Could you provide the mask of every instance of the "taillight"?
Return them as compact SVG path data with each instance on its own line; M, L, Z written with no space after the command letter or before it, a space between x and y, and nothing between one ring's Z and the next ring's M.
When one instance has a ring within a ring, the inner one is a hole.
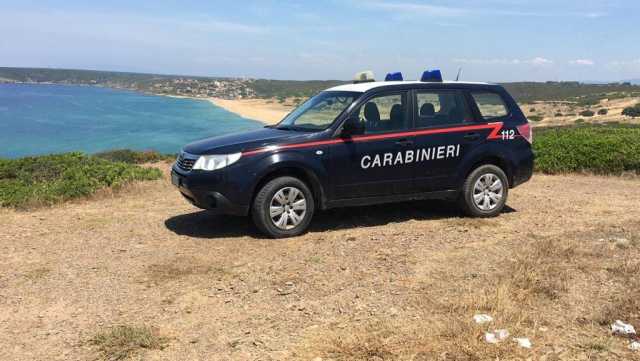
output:
M533 139L532 129L529 123L525 123L521 125L516 126L520 135L524 138L530 143L532 143Z

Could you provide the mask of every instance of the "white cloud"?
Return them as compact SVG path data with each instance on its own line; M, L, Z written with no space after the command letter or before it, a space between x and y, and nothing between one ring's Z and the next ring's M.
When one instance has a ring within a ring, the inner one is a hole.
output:
M414 14L419 13L423 15L446 17L456 17L466 15L470 12L466 9L446 6L440 6L425 4L404 3L384 2L374 2L369 4L370 6L386 10L391 10Z
M625 66L636 65L640 65L640 59L637 59L633 60L629 60L613 61L608 64L611 66L618 67Z
M536 58L529 60L528 63L538 66L549 65L553 64L553 61L542 57L536 57Z
M595 65L595 62L593 60L589 59L578 59L569 61L570 66L571 65L586 66L591 66Z
M512 10L501 8L480 8L476 6L465 7L436 5L408 2L393 2L388 0L376 1L371 1L361 0L355 2L367 7L400 12L410 15L423 15L437 17L459 17L473 15L490 15L524 17L570 17L593 18L600 18L608 15L603 12L558 12L526 11Z
M528 65L539 66L550 65L554 63L553 61L542 57L536 57L532 59L507 59L503 58L487 59L479 59L459 58L453 59L453 62L458 63L466 64L487 65Z

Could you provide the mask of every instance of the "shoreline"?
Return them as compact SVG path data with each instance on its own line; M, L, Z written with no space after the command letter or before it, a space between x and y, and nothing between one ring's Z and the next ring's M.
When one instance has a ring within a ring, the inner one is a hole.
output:
M181 99L189 99L207 101L216 106L247 119L254 120L267 125L274 125L281 121L295 107L285 105L278 103L273 100L255 98L249 99L226 99L214 97L199 97L179 95L161 94L152 93L153 95L164 96Z

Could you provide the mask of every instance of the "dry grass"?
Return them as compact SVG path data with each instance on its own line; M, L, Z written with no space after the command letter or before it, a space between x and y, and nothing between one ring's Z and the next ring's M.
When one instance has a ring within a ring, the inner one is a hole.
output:
M44 267L40 267L26 272L24 275L25 278L30 281L36 281L46 277L51 271L49 268Z
M62 359L92 360L98 356L158 360L311 360L317 357L332 360L631 360L639 356L628 349L629 339L611 335L610 324L618 319L640 328L640 212L640 183L635 179L583 176L534 176L532 181L510 192L509 211L495 219L462 219L454 208L442 203L418 202L319 212L309 233L292 239L274 240L260 238L245 219L213 216L190 207L170 185L167 179L136 185L136 190L104 198L74 202L28 212L0 210L0 246L0 347L0 360L50 360L53 354ZM107 337L111 329L103 330L100 343L88 348L86 342L100 325L155 325L171 340L171 348L146 349L133 337ZM485 331L507 328L513 337L529 337L534 348L523 349L510 339L495 345L484 342ZM475 313L489 313L495 321L479 326L471 319ZM113 348L134 351L106 354L101 345L122 345ZM31 271L36 282L24 281Z
M157 331L147 326L138 326L120 325L97 334L90 340L90 344L96 346L105 360L123 360L145 349L162 349L167 340L159 335Z
M222 267L217 267L208 265L198 264L197 261L191 260L179 259L172 262L163 264L153 264L147 267L146 278L145 280L153 284L158 285L173 281L192 276L207 276L211 278L219 278L228 276L232 273Z
M311 349L306 355L321 355L333 360L474 360L531 359L532 355L564 359L574 359L543 345L556 343L563 326L587 328L589 336L577 337L574 353L580 353L589 359L601 359L619 340L609 334L609 326L614 320L621 319L636 325L640 324L640 283L637 276L640 269L640 261L623 254L623 260L616 262L615 275L606 288L618 294L601 300L588 289L572 289L572 284L581 284L584 278L605 269L611 272L608 263L631 248L608 247L604 251L599 244L580 242L574 239L543 238L527 234L528 241L523 243L518 252L489 262L503 266L488 278L463 289L454 290L444 285L447 295L423 298L429 293L439 295L433 284L426 288L422 288L412 302L414 309L403 317L378 319L338 330L322 332L310 341ZM538 347L531 351L520 348L510 339L496 345L484 343L484 332L501 328L509 329L511 337L530 337ZM489 325L477 325L471 320L475 313L488 313L496 319ZM572 308L586 311L595 306L595 313L572 319L574 312L564 313L556 308ZM586 304L572 305L576 296L587 299ZM611 355L609 359L620 359Z

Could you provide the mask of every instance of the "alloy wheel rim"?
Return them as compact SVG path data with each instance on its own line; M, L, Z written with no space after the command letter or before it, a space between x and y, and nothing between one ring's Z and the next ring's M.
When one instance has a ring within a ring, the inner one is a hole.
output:
M478 178L474 185L473 192L473 200L476 207L483 211L490 211L496 208L502 200L504 192L504 187L502 182L498 176L492 173L487 173Z
M306 214L307 208L307 203L303 192L299 189L295 187L284 187L276 192L272 198L269 209L271 222L278 228L284 230L289 230L294 228L302 222Z

